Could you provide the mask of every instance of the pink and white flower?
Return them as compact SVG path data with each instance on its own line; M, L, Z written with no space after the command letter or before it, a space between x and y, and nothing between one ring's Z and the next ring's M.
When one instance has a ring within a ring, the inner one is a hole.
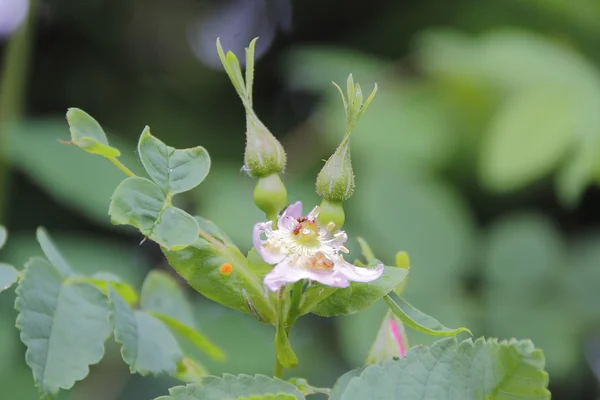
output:
M363 268L355 266L345 261L341 253L349 253L344 246L347 239L346 233L340 230L334 231L335 227L332 222L323 228L316 219L320 208L315 207L306 217L302 217L302 202L296 202L288 207L281 215L278 220L277 229L273 229L273 221L255 224L253 232L253 244L265 262L277 265L265 276L264 283L270 291L277 291L284 285L304 279L315 281L328 286L343 288L348 287L351 281L362 282L370 282L377 279L382 275L384 268L382 263L373 268Z

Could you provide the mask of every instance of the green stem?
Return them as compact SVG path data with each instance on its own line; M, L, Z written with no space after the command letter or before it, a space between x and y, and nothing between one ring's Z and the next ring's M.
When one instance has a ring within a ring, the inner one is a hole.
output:
M29 13L26 23L13 33L7 45L2 73L0 80L0 147L8 148L8 123L18 119L22 116L30 55L30 51L33 32L36 0L30 0ZM2 222L10 175L9 163L0 155L0 222Z
M284 284L279 291L277 296L276 309L277 326L279 326L281 319L285 318L283 314L283 295L285 291L286 286ZM274 373L274 377L282 379L283 378L284 368L282 364L278 361L277 346L275 349L276 352L275 357Z
M290 309L288 317L287 326L289 327L287 331L288 335L298 316L299 312L299 306L301 301L304 283L304 281L300 280L293 285L292 292L292 296Z
M283 376L284 368L281 364L277 358L277 356L276 354L275 360L274 373L274 377L281 379L283 379Z
M135 177L136 175L123 164L115 157L109 157L108 160L112 162L115 166L123 172L130 177Z

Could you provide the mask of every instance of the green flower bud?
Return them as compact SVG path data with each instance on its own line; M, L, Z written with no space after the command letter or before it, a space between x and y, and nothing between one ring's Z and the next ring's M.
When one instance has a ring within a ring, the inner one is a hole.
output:
M252 104L252 90L254 75L254 56L256 39L252 40L246 51L246 64L245 79L242 73L239 61L231 51L225 54L217 37L217 50L223 66L242 102L246 112L246 145L244 159L244 170L254 177L265 177L283 172L286 162L286 155L282 146L255 114Z
M344 201L351 197L355 188L354 175L351 162L350 147L350 134L376 94L377 89L377 85L364 103L362 91L359 84L355 84L352 75L350 74L347 81L347 99L339 86L334 83L341 95L346 115L346 131L343 140L334 153L326 162L324 166L317 176L316 185L316 192L325 199L334 202L339 202Z
M319 207L319 214L317 218L321 226L326 226L332 221L335 225L335 229L341 229L345 221L345 214L342 203L341 201L332 201L325 199L323 199Z
M285 167L286 161L286 155L282 146L259 119L254 115L247 115L247 120L246 143L244 159L244 170L254 177L266 177L270 175L282 173Z
M254 199L255 203L266 215L269 220L276 222L278 213L285 208L287 204L287 191L281 179L278 174L273 174L266 177L259 177L254 192Z
M346 200L352 196L355 187L354 176L351 162L349 136L347 135L331 157L327 160L324 166L317 176L316 183L316 192L322 197L327 200L340 202Z

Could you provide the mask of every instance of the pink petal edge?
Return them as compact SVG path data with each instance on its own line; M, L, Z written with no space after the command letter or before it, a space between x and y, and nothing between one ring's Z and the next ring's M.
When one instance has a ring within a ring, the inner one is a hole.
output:
M396 322L392 317L389 322L389 326L391 333L395 340L398 346L399 350L400 357L403 358L406 356L406 350L403 339L402 339L400 331Z

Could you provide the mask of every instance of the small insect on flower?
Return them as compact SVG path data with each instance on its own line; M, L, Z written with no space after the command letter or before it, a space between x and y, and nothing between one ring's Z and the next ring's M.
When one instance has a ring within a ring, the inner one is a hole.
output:
M302 217L302 205L300 201L292 204L279 216L277 229L273 229L273 221L255 224L253 234L253 244L265 262L276 265L265 277L264 284L270 291L277 291L286 284L305 279L318 282L325 285L342 288L349 286L351 281L362 282L370 282L377 279L382 275L384 268L381 263L374 268L363 268L355 266L345 261L341 253L348 253L348 249L344 245L347 239L346 232L335 229L333 222L322 228L317 219L319 208L315 207L306 217Z

